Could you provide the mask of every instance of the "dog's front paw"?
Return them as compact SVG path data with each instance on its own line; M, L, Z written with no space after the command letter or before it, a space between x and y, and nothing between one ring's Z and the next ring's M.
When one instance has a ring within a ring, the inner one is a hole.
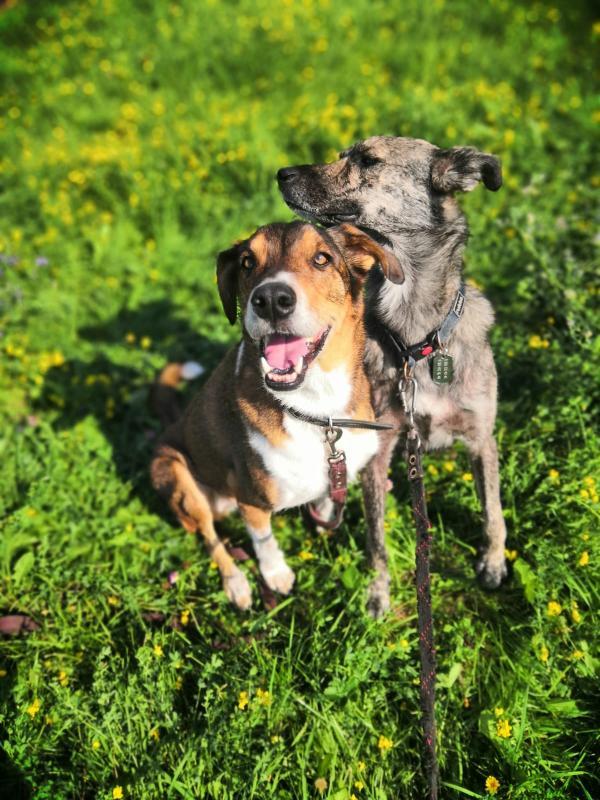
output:
M242 610L247 610L251 607L252 601L251 589L248 580L242 571L238 569L232 575L223 577L223 588L229 600L238 608Z
M367 607L369 614L374 618L378 618L382 616L389 610L390 606L389 577L380 575L371 583L368 590Z
M507 566L503 550L501 553L488 552L483 554L476 564L476 571L481 585L486 589L490 590L498 588L507 575Z
M289 567L283 558L276 566L270 564L268 568L261 567L261 573L267 585L271 590L287 596L292 589L295 581L295 574Z

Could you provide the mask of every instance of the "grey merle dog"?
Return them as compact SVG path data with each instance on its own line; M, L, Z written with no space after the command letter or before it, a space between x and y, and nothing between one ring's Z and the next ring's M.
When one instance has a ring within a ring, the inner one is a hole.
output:
M375 136L355 144L332 163L295 166L281 169L276 176L286 204L300 216L327 225L351 221L392 250L403 271L393 281L372 273L367 298L369 341L366 358L376 411L381 421L393 423L397 430L380 434L380 450L362 475L367 523L367 551L375 576L369 590L368 608L375 617L389 609L389 578L384 540L384 507L388 469L399 435L406 434L407 420L398 395L399 378L408 364L418 385L414 406L416 426L425 449L444 448L459 438L468 448L485 519L485 542L476 569L485 587L496 588L506 575L505 549L506 531L500 499L498 457L493 432L496 413L497 375L487 333L493 322L492 306L477 288L462 284L462 254L468 235L467 222L455 198L456 192L470 191L480 183L494 192L502 185L500 161L493 156L469 147L439 148L426 141L408 138ZM429 362L441 344L453 367L453 374L446 375L446 382L434 382ZM446 342L437 335L448 318L454 319ZM460 318L450 312L458 301ZM417 342L421 350L410 349Z

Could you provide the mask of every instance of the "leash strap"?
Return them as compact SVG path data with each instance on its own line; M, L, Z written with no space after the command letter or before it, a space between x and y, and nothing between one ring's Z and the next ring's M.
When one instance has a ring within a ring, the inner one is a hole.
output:
M409 422L406 447L407 470L410 490L411 506L416 529L415 578L417 597L417 622L419 638L420 668L420 699L422 714L422 727L425 750L425 767L428 783L428 800L438 800L439 770L436 751L437 734L435 716L435 699L436 653L434 645L430 582L431 523L428 516L421 458L422 452L421 443L414 419L415 402L418 384L408 369L406 376L401 379L399 387L400 399Z
M436 750L435 691L436 663L433 630L430 583L430 550L432 541L431 526L428 516L422 470L420 441L417 433L414 429L409 432L407 442L407 451L408 473L412 510L416 528L416 572L417 612L420 660L420 696L422 715L422 726L425 749L425 766L428 779L428 800L437 800L439 775Z

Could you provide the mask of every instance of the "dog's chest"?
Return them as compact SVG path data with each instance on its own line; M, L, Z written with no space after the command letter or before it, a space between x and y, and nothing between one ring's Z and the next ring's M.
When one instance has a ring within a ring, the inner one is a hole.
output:
M419 386L415 406L415 415L420 434L426 449L435 450L451 446L456 438L462 438L469 433L472 422L472 414L466 409L458 404L454 398L445 391L438 388L430 381L422 381Z
M320 499L328 494L329 488L328 465L327 458L329 450L325 442L324 430L308 423L286 416L284 425L287 436L283 443L275 445L264 436L256 431L249 431L249 444L260 457L266 470L275 483L277 491L276 511L297 506ZM349 481L353 480L378 449L378 440L376 431L345 431L337 446L345 452Z

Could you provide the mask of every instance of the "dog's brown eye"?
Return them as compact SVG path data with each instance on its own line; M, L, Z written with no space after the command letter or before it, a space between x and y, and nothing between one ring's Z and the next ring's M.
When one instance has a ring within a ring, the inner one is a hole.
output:
M241 261L240 261L242 268L249 270L253 268L255 264L254 259L250 254L246 254L242 256Z
M318 252L314 257L313 262L319 267L324 267L328 265L331 261L331 257L326 253L322 252Z

